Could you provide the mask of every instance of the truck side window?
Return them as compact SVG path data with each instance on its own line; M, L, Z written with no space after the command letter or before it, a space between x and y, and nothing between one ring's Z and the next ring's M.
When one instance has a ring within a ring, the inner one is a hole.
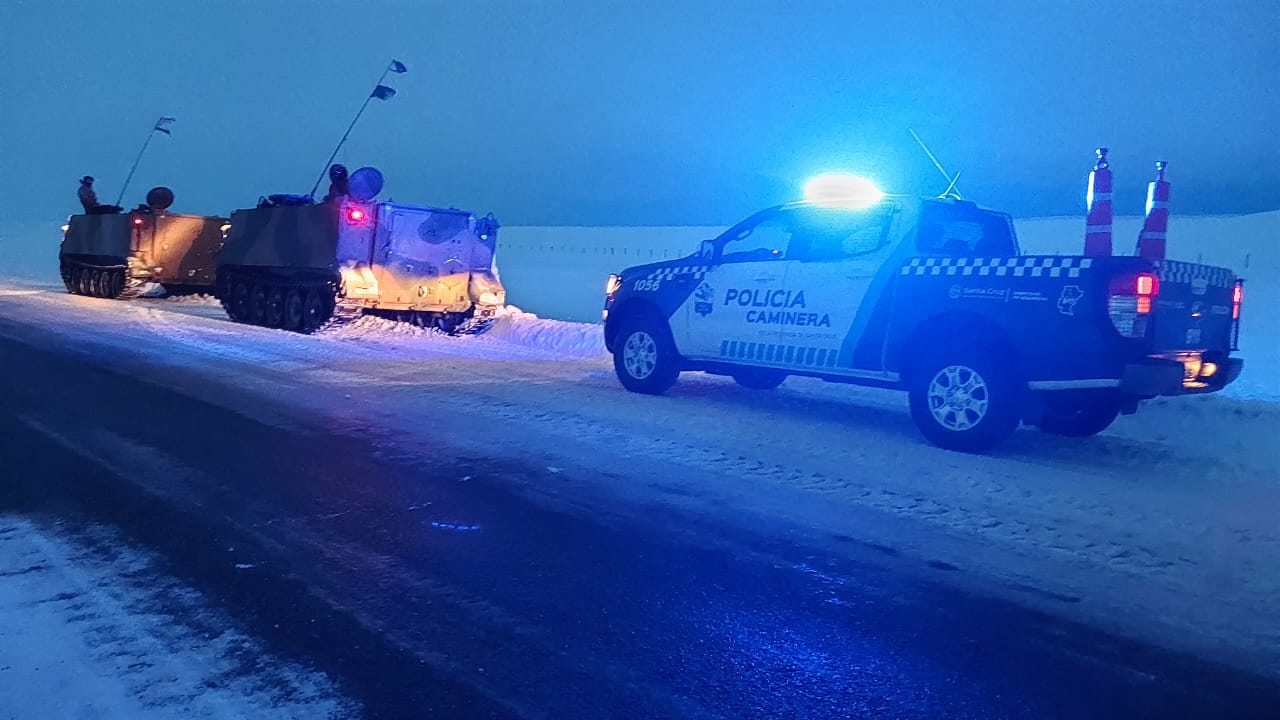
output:
M891 214L881 209L866 211L832 210L815 210L803 214L791 243L790 259L813 261L831 261L862 256L876 252L885 246L888 240Z
M791 212L782 212L765 217L755 224L738 228L736 233L723 241L719 258L721 262L739 262L761 260L781 259L793 241L792 224L793 220Z

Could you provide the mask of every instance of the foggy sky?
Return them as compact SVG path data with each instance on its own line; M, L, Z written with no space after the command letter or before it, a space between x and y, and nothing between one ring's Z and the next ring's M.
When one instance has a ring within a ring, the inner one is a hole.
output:
M152 185L167 184L177 192L176 210L217 214L254 204L261 194L308 191L333 146L389 59L405 61L410 73L390 78L399 95L372 104L338 160L383 169L389 195L398 200L495 212L504 224L727 224L755 209L796 197L806 177L825 170L860 171L889 192L937 195L946 184L905 132L914 126L953 173L967 198L1022 216L1083 213L1084 183L1096 144L1111 146L1118 214L1139 214L1154 159L1168 159L1174 214L1235 213L1280 208L1280 0L1062 2L800 2L658 0L647 2L257 0L198 3L0 0L0 206L12 219L57 219L77 210L74 192L81 174L96 175L101 200L113 201L140 144L159 115L176 116L172 137L157 136L124 201L132 207Z

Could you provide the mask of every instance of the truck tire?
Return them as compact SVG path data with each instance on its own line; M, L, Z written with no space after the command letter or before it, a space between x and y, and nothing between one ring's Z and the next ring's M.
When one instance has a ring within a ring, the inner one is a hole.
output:
M680 359L667 324L646 316L636 316L625 321L618 334L614 347L614 367L621 384L628 390L643 394L660 395L670 388L679 376Z
M1041 415L1036 425L1042 432L1068 437L1089 437L1104 431L1117 419L1121 408L1121 400L1118 394L1113 392L1065 392L1045 392L1041 399Z
M948 450L972 453L989 451L1010 437L1021 422L1019 390L1012 371L990 353L974 349L957 349L933 354L921 361L910 376L909 401L912 417L922 434L933 444Z
M776 389L786 380L787 376L786 372L764 369L750 369L735 372L732 376L735 381L743 387L754 390L769 390Z

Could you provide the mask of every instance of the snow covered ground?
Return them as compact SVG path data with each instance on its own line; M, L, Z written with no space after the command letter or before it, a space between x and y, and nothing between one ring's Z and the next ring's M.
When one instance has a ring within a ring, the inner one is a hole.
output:
M995 456L977 457L936 450L920 440L899 394L792 378L777 392L751 392L721 378L690 374L667 396L655 398L624 392L584 327L513 313L489 335L458 338L368 319L321 338L229 323L217 307L165 300L118 303L0 282L0 319L26 326L29 338L243 413L291 427L298 417L323 418L328 427L366 437L385 452L415 459L427 437L461 452L559 468L557 486L527 490L580 507L602 496L610 509L668 504L757 528L792 525L890 548L899 556L949 570L946 579L1128 634L1280 676L1280 565L1280 524L1280 447L1274 443L1280 404L1209 396L1156 400L1098 437L1071 441L1024 429Z
M148 554L126 546L108 528L81 528L73 535L11 515L0 515L0 718L80 718L142 720L176 718L295 718L309 720L350 717L357 709L343 699L324 675L270 657L254 640L234 629L232 622L207 606L198 593L165 576Z
M759 525L782 521L894 548L903 555L961 569L949 579L1110 628L1280 676L1280 522L1280 448L1274 440L1280 419L1280 212L1229 218L1174 218L1171 256L1231 266L1249 279L1242 333L1246 373L1224 396L1156 399L1097 438L1066 441L1023 429L997 456L974 457L935 450L919 439L899 394L794 378L773 393L753 393L719 377L688 375L666 398L641 397L619 389L596 325L573 321L597 318L605 274L630 264L683 255L715 228L504 228L499 262L511 301L545 317L512 310L482 336L456 338L369 317L323 338L231 324L208 298L115 302L68 296L56 286L56 235L44 246L36 227L0 226L0 273L21 280L0 280L0 316L40 330L42 341L184 388L208 401L258 415L269 405L328 419L340 429L429 427L453 446L562 468L563 487L532 489L558 496L599 494L639 504L666 503ZM1021 220L1018 231L1028 252L1072 252L1080 245L1080 218ZM421 445L416 433L378 434L387 449L413 457ZM1118 245L1137 233L1138 219L1117 220Z

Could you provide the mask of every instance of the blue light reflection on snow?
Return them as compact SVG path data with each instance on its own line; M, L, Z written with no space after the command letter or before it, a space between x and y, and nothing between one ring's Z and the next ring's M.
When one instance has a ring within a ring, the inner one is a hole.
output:
M476 531L480 529L479 524L459 524L435 521L431 521L431 527L460 532L465 532Z

